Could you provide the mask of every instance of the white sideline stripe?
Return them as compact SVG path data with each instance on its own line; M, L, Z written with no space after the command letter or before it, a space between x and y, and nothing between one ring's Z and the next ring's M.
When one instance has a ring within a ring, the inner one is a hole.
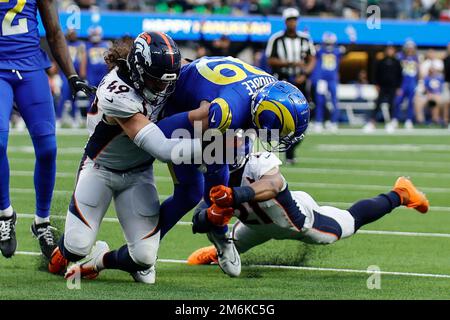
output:
M408 166L426 167L441 168L450 168L449 162L433 161L396 160L370 159L348 158L344 159L340 158L335 158L331 159L327 158L305 157L299 157L299 164L306 163L336 164L337 163L363 165L368 164L384 166L399 166L403 167ZM32 158L23 158L9 157L9 161L16 163L34 164L36 159ZM67 159L61 160L58 159L58 163L79 165L80 159L76 158L71 160ZM152 165L162 167L167 167L167 164L157 161Z
M285 167L281 169L283 172L315 174L342 174L346 175L348 174L353 175L351 174L366 176L388 176L392 175L397 176L407 175L412 177L435 178L450 178L450 173L419 172L409 170L405 172L393 171L372 170L356 169L311 168L308 167L296 168ZM34 176L34 171L19 170L14 170L10 172L10 176ZM75 172L66 172L62 171L56 173L57 177L64 178L74 178L76 174ZM172 179L169 177L161 177L167 179Z
M361 191L368 190L375 191L390 190L393 186L375 185L342 184L332 183L303 182L288 182L289 186L298 187L308 189L322 189L326 188L330 189L335 188L347 190L354 190ZM441 188L425 187L420 189L426 193L450 193L450 188ZM34 193L34 189L28 188L10 188L10 192L25 193ZM163 181L168 181L172 182L172 178L161 176L155 176L156 182ZM54 193L59 194L68 194L73 192L73 190L55 190Z
M362 128L341 128L335 133L330 133L326 131L321 133L317 133L312 130L308 130L308 135L321 136L364 136L368 137L375 136L390 136L388 137L398 136L446 136L450 135L450 130L444 129L439 129L417 128L410 130L400 129L396 130L394 134L388 133L383 129L378 129L374 132L369 134L363 132ZM74 128L60 128L56 129L56 135L67 136L88 136L88 130L85 128L78 129ZM17 136L28 136L29 134L27 130L10 129L10 135Z
M83 152L83 147L61 147L63 148L58 148L58 153L69 154L76 154L80 156L80 160ZM27 153L35 154L34 153L34 147L32 146L8 146L8 152Z
M286 168L286 167L281 170L284 172L302 173L325 174L330 174L334 175L338 174L349 175L376 176L388 176L392 175L397 176L407 175L412 177L435 178L450 178L450 173L417 172L409 170L403 172L395 171L367 170L342 169L312 168L302 167L304 168Z
M356 234L361 234L384 235L400 236L419 237L431 237L446 238L450 238L450 234L440 233L435 233L413 232L390 231L374 230L359 230ZM119 223L119 220L117 218L105 217L102 221L109 222ZM34 218L34 214L17 214L18 218L30 218L30 219ZM175 224L177 225L184 226L191 226L192 222L180 221ZM66 217L62 215L52 215L51 218L59 220L65 220Z
M388 144L390 145L382 144L318 144L313 146L313 150L331 152L354 151L384 151L407 152L414 152L437 151L450 151L450 146L446 144Z
M333 268L313 267L289 266L277 265L250 265L247 267L258 268L281 269L311 271L335 272L350 273L378 274L387 275L417 277L440 278L450 278L450 275L442 274L413 273L407 272L376 271L361 270L355 269L345 269ZM156 261L163 263L183 264L187 264L187 260L167 259L159 259ZM17 251L15 255L41 256L42 254L38 252Z

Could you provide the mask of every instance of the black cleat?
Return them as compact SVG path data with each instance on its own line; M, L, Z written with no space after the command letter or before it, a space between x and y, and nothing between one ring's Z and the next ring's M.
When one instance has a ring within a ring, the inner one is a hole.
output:
M41 251L45 257L49 260L51 259L52 253L57 246L55 242L55 238L52 230L55 230L55 228L51 226L49 222L38 224L34 221L31 227L31 231L34 237L38 239L40 245Z
M9 258L13 256L16 250L17 246L17 242L15 229L17 217L16 212L13 212L13 215L10 217L0 217L0 249L4 257Z

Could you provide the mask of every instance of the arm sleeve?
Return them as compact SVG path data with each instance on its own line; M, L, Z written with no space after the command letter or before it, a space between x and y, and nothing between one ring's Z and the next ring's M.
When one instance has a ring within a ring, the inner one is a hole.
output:
M134 143L139 147L150 154L157 159L163 162L177 162L181 159L185 159L188 160L196 158L201 155L202 151L200 139L167 139L164 134L158 126L153 123L150 123L140 130L134 138Z

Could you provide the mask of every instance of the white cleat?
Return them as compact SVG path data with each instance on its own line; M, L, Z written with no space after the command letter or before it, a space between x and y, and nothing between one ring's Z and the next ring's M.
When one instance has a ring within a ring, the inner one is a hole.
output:
M138 271L133 273L131 273L131 275L135 281L136 282L148 284L154 284L156 280L156 271L155 266L153 266L148 269L142 271Z
M218 263L223 272L232 277L238 277L241 272L241 263L240 256L236 248L232 239L228 238L226 234L222 235L217 234L213 232L209 232L207 235L209 240L213 243L217 250L218 256Z
M386 124L385 129L387 133L391 134L395 132L397 130L398 126L398 121L395 119L392 120L392 121Z
M368 122L363 128L363 132L367 134L374 133L376 130L376 128L373 122Z
M323 124L319 122L316 122L314 125L313 129L315 133L322 133L324 129Z
M337 133L338 131L338 125L337 123L327 122L326 125L326 129L331 133Z
M88 279L93 279L98 276L100 271L104 269L103 258L106 253L110 251L110 249L107 243L103 241L97 241L95 245L88 256L83 259L77 263L69 267L65 275L65 279L72 277L75 273L80 273L81 277Z
M404 126L405 130L410 131L412 131L414 128L413 122L410 120L406 120Z

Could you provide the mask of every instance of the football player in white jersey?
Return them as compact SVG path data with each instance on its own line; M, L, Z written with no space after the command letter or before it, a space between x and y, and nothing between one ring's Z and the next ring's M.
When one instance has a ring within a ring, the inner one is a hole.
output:
M159 221L159 200L153 177L152 163L155 158L164 162L171 162L171 155L173 148L193 153L185 156L201 155L201 140L179 139L168 139L155 123L158 119L161 107L173 88L181 67L181 54L175 42L167 35L157 32L143 33L136 38L131 49L118 43L110 50L106 58L111 70L100 83L93 106L88 115L88 126L90 134L78 173L76 185L66 218L65 232L53 254L49 266L49 271L53 273L62 273L70 262L78 262L67 270L66 277L70 277L78 271L84 278L95 278L102 269L119 269L130 273L137 282L154 283L155 279L154 267L160 240ZM99 241L94 245L101 222L112 200L114 200L116 212L124 233L127 243L117 250L111 251L106 243Z
M233 215L240 219L232 226L231 239L234 243L238 252L243 253L254 247L272 239L291 239L313 244L330 244L340 239L351 237L360 227L379 219L401 205L413 208L422 213L427 213L430 204L424 194L417 190L410 180L404 177L399 177L391 191L373 198L359 201L347 210L342 210L334 207L318 205L310 195L302 191L289 191L287 182L280 172L279 167L282 163L276 155L268 152L250 155L242 168L234 172L230 178L230 185L235 187L217 186L211 189L210 196L213 205L208 208L199 206L194 215L194 232L205 233L215 226L227 225ZM207 264L218 261L217 251L214 246L199 249L190 255L188 259L188 264ZM228 274L233 277L237 274ZM226 272L226 268L221 269Z

